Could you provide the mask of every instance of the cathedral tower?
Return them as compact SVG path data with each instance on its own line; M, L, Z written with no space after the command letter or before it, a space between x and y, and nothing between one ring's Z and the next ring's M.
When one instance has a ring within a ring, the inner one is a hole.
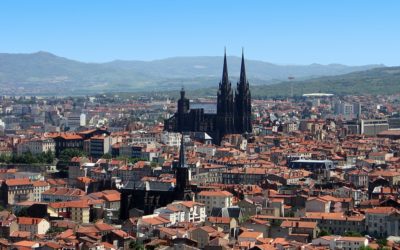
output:
M240 78L237 84L237 88L235 96L235 106L236 110L235 115L235 127L237 133L252 133L251 114L251 95L249 86L249 82L247 80L245 67L244 54L242 49L242 56L241 65Z
M224 61L222 79L219 85L219 89L217 95L217 127L219 135L218 136L219 142L224 135L233 133L235 132L234 121L234 115L235 111L233 92L231 86L231 82L229 81L227 65L226 50L224 56Z
M180 92L180 99L178 100L177 111L178 116L177 123L178 123L177 126L178 127L177 131L180 132L184 131L185 119L185 113L186 115L189 111L189 101L185 96L185 91L183 87L182 88Z

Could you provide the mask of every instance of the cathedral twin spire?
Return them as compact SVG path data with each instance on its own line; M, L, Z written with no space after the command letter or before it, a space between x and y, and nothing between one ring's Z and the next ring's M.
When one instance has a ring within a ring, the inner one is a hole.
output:
M222 79L220 83L219 89L221 92L225 90L225 91L229 92L231 89L231 85L229 80L227 63L226 50L225 48L224 57ZM240 71L240 76L237 88L237 90L248 91L249 89L249 84L247 80L246 73L244 57L244 52L242 48L241 68Z
M226 85L230 84L228 74L227 61L226 54L226 50L225 48L224 57L223 71L221 83L223 85L225 84Z
M234 96L233 95L228 75L226 52L225 49L222 79L219 86L217 105L218 125L221 131L221 136L231 133L244 133L248 132L251 133L251 99L248 80L247 82L246 74L243 49L242 54L240 76Z

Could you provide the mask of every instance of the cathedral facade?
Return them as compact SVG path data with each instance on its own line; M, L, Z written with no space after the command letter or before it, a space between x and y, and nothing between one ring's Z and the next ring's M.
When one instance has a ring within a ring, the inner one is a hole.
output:
M240 77L235 92L233 90L228 75L226 52L224 58L222 78L220 82L217 97L217 110L216 114L205 113L203 108L190 108L190 102L185 96L185 92L182 88L180 99L178 100L176 113L170 118L164 121L164 129L171 132L205 132L211 136L215 144L219 144L224 136L228 134L243 134L252 132L251 115L251 95L246 75L244 56L242 52L241 68Z

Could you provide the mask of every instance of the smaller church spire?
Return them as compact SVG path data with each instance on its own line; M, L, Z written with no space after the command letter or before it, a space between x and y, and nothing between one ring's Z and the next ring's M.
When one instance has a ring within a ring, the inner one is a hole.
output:
M185 152L184 143L184 134L182 133L180 148L179 157L179 162L178 167L181 168L187 167L186 166Z

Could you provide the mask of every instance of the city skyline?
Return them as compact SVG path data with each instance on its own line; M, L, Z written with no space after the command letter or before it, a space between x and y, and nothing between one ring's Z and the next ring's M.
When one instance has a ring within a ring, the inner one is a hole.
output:
M122 2L100 1L60 1L56 3L51 1L3 1L0 5L0 34L2 38L0 53L32 53L38 51L46 51L65 57L86 62L105 62L117 59L126 60L153 60L179 56L220 56L224 46L227 46L227 55L240 56L241 47L245 48L246 58L280 64L310 64L315 63L326 64L337 63L349 65L382 64L390 66L398 65L396 46L400 36L395 31L400 18L396 12L400 5L395 1L387 1L383 4L371 1L338 2L334 1L309 1L305 2L291 1L268 2L256 1L245 5L237 1L206 1L198 2L170 1Z

